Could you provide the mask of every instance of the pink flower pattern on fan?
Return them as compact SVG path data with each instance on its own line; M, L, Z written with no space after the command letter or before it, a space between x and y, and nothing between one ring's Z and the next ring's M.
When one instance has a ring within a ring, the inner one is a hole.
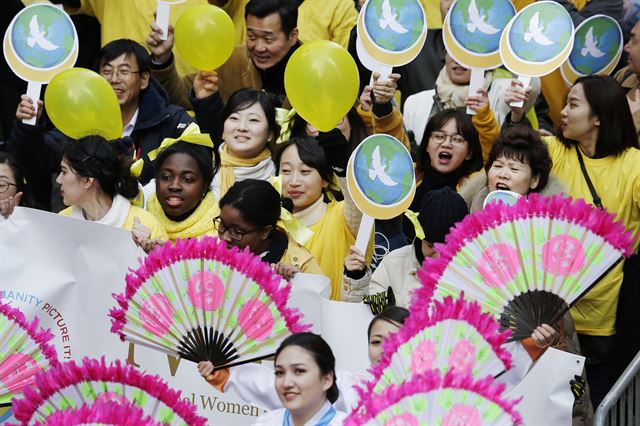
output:
M543 245L542 252L543 265L546 270L554 274L563 276L572 275L580 271L584 265L585 258L585 254L581 244L577 238L567 235L558 235L547 242Z
M166 296L157 293L150 296L144 301L140 310L140 319L146 330L155 335L160 336L164 336L173 324L173 316L171 306Z
M106 392L100 394L96 397L95 402L109 403L110 402L126 405L130 404L130 401L125 397L114 392Z
M187 286L187 291L188 297L192 304L197 308L212 311L216 310L219 306L222 300L222 296L224 291L224 287L219 277L211 272L204 271L196 273L189 279Z
M442 426L481 426L481 420L478 412L476 408L470 406L457 404L452 407L444 417L442 422Z
M25 384L40 371L40 369L34 359L29 355L21 353L16 353L8 356L0 366L0 382L12 392L20 392Z
M385 426L419 426L420 424L418 419L414 415L407 413L395 416L386 422L385 421Z
M490 246L485 250L477 264L478 270L487 285L495 288L499 288L503 286L517 275L519 266L518 263L518 255L516 249L509 244L501 243L497 243Z
M471 374L475 363L476 353L476 347L468 339L464 339L456 343L449 356L449 365L451 368L456 370L460 373Z
M433 368L433 363L436 357L435 344L430 340L426 340L420 344L413 356L411 360L411 371L413 376L419 375Z
M251 338L257 340L263 340L267 338L271 335L275 323L269 307L259 300L253 299L245 304L239 311L239 318L238 320L240 327L245 334Z

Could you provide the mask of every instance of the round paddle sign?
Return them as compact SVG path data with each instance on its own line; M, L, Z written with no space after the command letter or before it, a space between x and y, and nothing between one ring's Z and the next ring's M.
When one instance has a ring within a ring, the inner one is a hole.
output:
M78 55L78 37L73 23L68 15L61 9L49 4L36 4L22 10L12 20L5 34L3 50L7 62L17 76L24 80L43 83L49 82L54 75L63 70L72 67Z
M361 211L371 217L378 219L388 219L398 216L404 212L412 202L416 188L413 164L410 154L401 142L395 138L385 134L376 134L366 138L356 149L352 154L347 167L347 181L349 192L354 201Z
M500 47L500 52L504 65L513 73L525 76L542 76L550 73L561 65L567 58L571 52L573 45L574 27L570 16L562 5L548 0L531 4L520 11L509 24L501 36Z
M502 61L499 54L500 40L503 31L516 13L514 6L510 0L457 0L449 10L443 28L443 39L448 53L459 63L470 68L492 69L499 66Z
M623 36L622 31L617 21L605 15L596 15L585 20L576 28L575 32L573 49L567 61L561 65L561 72L567 84L572 85L579 77L594 74L607 75L611 73L619 62L623 48Z
M400 66L412 61L420 51L426 39L427 27L427 22L424 10L419 0L368 0L363 7L359 16L357 28L358 38L367 54L375 61L382 64L393 66Z

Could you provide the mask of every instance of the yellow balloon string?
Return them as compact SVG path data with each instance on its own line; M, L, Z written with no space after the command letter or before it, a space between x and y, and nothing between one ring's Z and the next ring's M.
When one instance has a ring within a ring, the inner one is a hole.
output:
M293 107L289 110L281 108L276 108L276 121L280 126L280 133L276 143L277 144L284 142L290 139L293 128L294 120L296 116L296 112Z
M206 147L213 148L214 146L209 134L201 134L199 127L196 123L191 123L184 131L181 136L175 139L173 138L165 138L157 149L149 152L148 155L149 159L153 161L161 151L179 142L185 142Z
M283 207L281 207L280 221L287 232L298 244L303 245L309 241L314 234L315 233L301 223L294 215ZM273 176L268 180L274 188L282 195L282 176Z
M418 219L419 214L414 212L410 210L406 210L404 214L410 220L414 227L416 237L420 239L420 240L424 240L425 236L424 231Z

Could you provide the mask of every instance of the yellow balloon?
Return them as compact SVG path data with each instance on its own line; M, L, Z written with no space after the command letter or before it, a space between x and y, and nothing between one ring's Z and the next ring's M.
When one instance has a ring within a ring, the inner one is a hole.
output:
M357 67L353 59L346 49L333 42L325 40L320 40L304 44L293 53L286 66L284 78L285 88L288 99L299 115L319 130L325 132L334 128L353 106L358 96L359 80Z
M123 128L120 106L116 95L110 84L100 75L90 70L82 68L71 68L58 74L52 79L47 87L44 98L45 107L48 115L54 125L63 133L71 138L78 139L90 135L99 135L109 140L121 137Z
M231 55L235 46L235 29L232 21L228 14L218 7L211 5L201 5L192 8L181 15L176 23L174 35L176 48L184 60L196 69L207 71L215 70L227 61Z

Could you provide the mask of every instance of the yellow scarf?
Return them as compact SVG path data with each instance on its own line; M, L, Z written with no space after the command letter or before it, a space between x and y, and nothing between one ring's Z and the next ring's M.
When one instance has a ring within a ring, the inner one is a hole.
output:
M220 189L219 193L221 198L235 182L235 178L234 167L252 167L271 157L271 152L266 148L256 157L249 159L245 159L237 157L229 152L227 143L221 147L220 153L221 159L220 182Z
M206 235L216 235L216 231L214 227L213 220L219 213L219 206L210 190L195 211L187 218L179 223L171 220L167 217L158 201L155 193L151 196L147 203L147 210L152 213L159 223L166 231L170 240L174 241L178 238L184 239Z

